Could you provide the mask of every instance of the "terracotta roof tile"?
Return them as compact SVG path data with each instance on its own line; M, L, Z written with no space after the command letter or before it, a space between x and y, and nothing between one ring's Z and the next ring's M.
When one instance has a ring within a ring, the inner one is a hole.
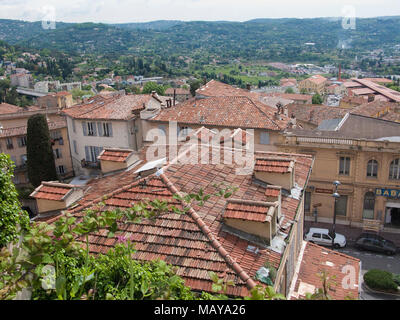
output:
M71 107L62 111L64 114L73 118L80 119L119 120L128 120L133 118L136 116L131 111L139 111L144 109L144 104L147 104L152 97L152 95L130 95L114 94L108 95L98 95L90 99L85 103Z
M224 218L238 219L261 222L265 222L268 214L269 206L264 206L252 205L241 203L228 203L224 213Z
M289 172L289 169L292 161L290 160L273 159L269 159L265 158L267 159L256 159L255 167L254 170L256 171L263 172L267 172L284 173Z
M330 279L335 278L331 289L328 293L334 300L344 300L350 295L353 299L357 299L359 295L359 284L360 260L356 258L307 242L304 251L299 271L292 298L297 299L304 298L306 293L314 293L312 289L317 289L322 287L322 279L318 276L321 272L325 271ZM354 268L354 284L349 288L345 288L342 284L343 278L349 274L342 270L345 267L349 267Z
M175 107L162 110L160 114L149 120L152 121L159 121L163 122L174 121L184 124L197 124L207 126L211 125L215 126L241 128L259 128L273 130L277 131L286 128L289 119L279 120L275 120L274 115L275 109L267 106L259 102L255 102L249 98L244 96L224 96L222 97L212 97L204 99L191 99L179 104Z
M98 159L101 160L110 161L121 162L125 162L128 158L133 152L132 150L113 149L109 149L105 148L99 156Z
M43 182L32 194L31 196L36 199L40 199L53 200L60 201L64 199L62 198L76 186L73 185L68 185L55 183L51 183Z
M137 250L133 258L142 261L161 259L178 267L178 274L182 276L186 284L197 290L211 291L210 270L234 281L237 286L228 288L227 294L244 296L248 294L249 287L255 285L253 279L257 270L267 262L276 267L280 264L281 254L261 247L258 254L247 250L248 246L254 244L222 230L225 207L230 204L226 199L213 196L201 207L193 205L187 215L179 215L172 212L163 215L154 220L144 220L139 224L127 224L119 223L119 228L125 236L135 242ZM102 186L103 179L98 179L79 206L71 212L79 219L84 215L84 209L92 207L106 194L106 209L130 207L133 203L147 199L160 198L178 207L182 204L172 197L177 192L184 194L197 192L201 189L210 194L215 191L214 183L224 182L239 188L232 197L241 200L265 201L266 188L253 183L252 174L236 175L236 165L208 164L203 165L191 164L171 163L164 167L164 173L159 177L152 175L138 181L135 175L124 173L131 181L125 180L125 187L118 184L113 186L112 181L118 182L119 175L105 178L107 188L96 190L96 186ZM303 155L279 154L280 157L287 158L290 162L295 156L296 182L303 188L309 174L312 161L311 157ZM106 239L106 235L100 231L90 236L90 252L95 253L105 253L117 243L117 239ZM283 200L289 204L282 208L282 213L290 218L295 216L300 200L282 196ZM232 210L246 209L258 215L263 215L266 209L255 206L234 208ZM257 157L277 156L275 153L256 153ZM90 196L91 191L96 195Z

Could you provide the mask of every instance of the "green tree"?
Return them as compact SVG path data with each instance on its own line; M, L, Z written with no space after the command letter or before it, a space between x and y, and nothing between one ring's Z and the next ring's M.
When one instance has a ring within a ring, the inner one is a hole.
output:
M293 88L290 87L286 89L285 92L286 93L291 94L295 93L294 92Z
M165 87L154 82L147 82L144 86L142 92L144 94L150 94L154 91L156 91L158 95L162 95L161 96L165 94Z
M18 194L16 188L12 182L13 172L15 165L11 160L9 155L0 152L0 247L1 247L17 239L19 233L18 230L19 227L24 228L28 226L29 222L29 218L26 212L20 208L20 204L18 200Z
M190 91L193 97L196 95L196 90L200 88L202 84L203 83L199 80L194 81L190 82Z
M320 94L317 93L313 95L312 100L312 104L322 104L323 100Z
M41 114L32 115L28 120L27 133L27 160L28 176L31 183L35 188L40 185L42 181L48 181L57 180L56 168L55 167L54 156L51 143L48 125L45 115Z

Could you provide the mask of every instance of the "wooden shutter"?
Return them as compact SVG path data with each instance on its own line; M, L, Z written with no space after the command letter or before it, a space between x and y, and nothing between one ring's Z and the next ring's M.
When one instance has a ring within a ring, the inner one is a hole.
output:
M103 135L103 126L102 128L103 124L104 123L99 122L97 123L99 135L101 138Z
M109 124L108 122L109 134L111 138L113 135L112 125L111 121Z
M91 161L90 156L89 147L87 146L85 146L85 153L86 161L90 161L89 162Z
M82 124L83 131L83 135L85 136L89 135L87 133L87 126L86 122L83 121Z

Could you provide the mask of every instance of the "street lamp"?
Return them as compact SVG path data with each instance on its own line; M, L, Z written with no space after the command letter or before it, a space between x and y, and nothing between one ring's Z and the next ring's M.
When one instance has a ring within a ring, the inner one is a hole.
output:
M332 196L333 196L335 200L334 207L333 225L331 237L332 237L332 249L336 248L335 247L335 243L334 242L336 235L335 229L336 221L336 212L337 202L340 197L340 194L336 191L338 191L338 187L341 185L340 181L334 181L333 183L335 187L335 190Z

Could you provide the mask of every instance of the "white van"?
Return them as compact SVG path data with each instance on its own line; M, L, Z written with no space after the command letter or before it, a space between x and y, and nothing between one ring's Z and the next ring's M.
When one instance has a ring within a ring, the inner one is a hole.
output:
M315 243L321 245L328 246L332 246L332 239L330 235L329 236L329 231L328 229L316 228L310 228L308 233L306 234L305 239L306 240L312 243ZM344 235L337 233L334 242L334 247L336 248L345 247L346 245L346 239Z

